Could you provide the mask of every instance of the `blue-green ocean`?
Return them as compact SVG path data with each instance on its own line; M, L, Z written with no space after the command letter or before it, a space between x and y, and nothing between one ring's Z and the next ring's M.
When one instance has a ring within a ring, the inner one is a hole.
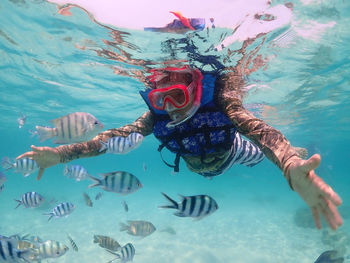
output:
M132 243L136 250L134 263L313 263L323 251L335 249L350 263L350 176L349 172L350 152L350 5L348 1L336 0L292 1L292 18L289 24L258 36L247 46L248 59L242 62L248 64L256 58L265 64L245 78L246 88L244 103L255 115L281 131L293 145L307 148L310 155L320 153L323 161L316 171L341 197L344 203L339 208L344 220L344 225L334 232L323 222L322 230L317 230L307 206L289 187L280 170L267 159L252 168L236 165L223 174L210 180L190 172L182 160L177 175L163 163L157 149L159 144L153 135L147 136L140 147L125 155L104 154L96 157L74 160L71 164L83 165L92 176L113 171L127 171L137 176L144 186L137 192L124 196L104 191L100 188L89 188L90 180L76 181L63 175L64 164L47 168L41 181L36 180L37 172L25 177L13 170L1 171L8 177L0 194L0 235L38 236L45 240L56 240L71 247L65 255L46 261L61 263L98 263L111 261L115 256L93 242L94 234L110 236L121 244ZM234 34L233 28L209 28L202 31L183 34L158 33L107 25L95 20L82 9L75 7L70 8L71 15L60 14L56 4L35 0L0 0L0 157L14 158L30 150L30 145L55 147L51 140L41 142L29 132L37 125L50 126L50 120L75 112L88 112L97 117L104 125L104 129L116 128L132 122L148 109L138 92L145 87L140 80L146 70L185 60L198 67L213 71L217 65L234 66L239 59L243 41L238 40L219 51L215 47L226 37ZM207 194L217 201L219 208L216 212L198 221L173 215L174 210L157 208L167 203L161 191L180 201L178 194L187 195ZM136 237L120 231L120 224L128 220L145 220L153 223L157 230L145 238ZM15 207L22 194L34 190L45 197L45 203L37 208ZM47 214L59 202L71 202L77 206L69 217L48 219ZM70 235L80 249L76 253L70 245L66 235ZM89 194L93 202L93 207L85 205L83 192ZM17 120L23 114L27 117L24 126L20 129ZM171 162L175 156L165 151L163 157ZM283 5L285 1L272 1L271 5ZM94 200L98 192L103 192L101 200ZM129 211L124 210L122 201L128 203Z

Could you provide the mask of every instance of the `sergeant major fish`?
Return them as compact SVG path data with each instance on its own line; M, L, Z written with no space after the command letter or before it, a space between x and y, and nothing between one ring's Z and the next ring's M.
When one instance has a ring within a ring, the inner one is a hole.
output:
M124 263L126 262L133 261L133 258L135 254L135 250L134 246L130 243L127 243L126 245L121 248L120 255L119 253L115 253L111 251L108 251L111 253L115 255L117 257L107 263L110 263L116 260L119 260L120 263Z
M95 183L91 185L87 186L90 188L97 186L99 186L106 191L118 193L124 195L132 193L136 191L140 188L142 187L142 185L138 178L132 174L124 171L116 171L118 172L113 172L109 173L101 174L103 178L101 179L90 176L90 177Z
M56 258L61 256L65 254L69 249L67 246L57 241L51 240L46 240L45 242L39 243L35 245L35 249L32 249L33 253L33 254L30 259L30 260L35 261L39 261L50 258Z
M50 121L55 126L54 128L43 126L36 126L36 131L35 133L39 135L39 140L42 142L48 139L55 137L54 143L59 144L64 144L80 142L86 141L92 139L103 128L103 124L95 117L89 113L81 112L75 112Z
M72 247L75 252L78 252L78 247L72 238L67 234L67 237L70 242L70 243Z
M52 212L44 214L45 215L49 215L48 221L51 220L52 217L60 217L67 216L73 212L76 207L76 206L71 203L67 202L66 202L58 204L56 207L53 208Z
M17 208L21 205L22 205L27 208L32 208L39 207L44 201L44 197L38 193L36 192L28 192L22 195L20 200L14 200L18 202L18 205L15 207Z
M123 207L125 212L128 212L129 209L127 204L123 199L122 204Z
M104 248L110 251L118 251L121 247L119 243L117 241L110 237L101 235L94 235L94 239L93 241L94 243L98 243L100 247Z
M3 168L3 169L7 170L12 169L17 173L22 173L24 177L26 177L32 173L39 169L37 162L27 157L23 158L17 159L13 162L7 157L4 157L2 160L1 164Z
M71 166L66 165L64 171L64 176L68 175L70 177L68 178L73 178L77 181L80 181L85 179L89 176L88 172L83 166L77 165L69 165Z
M208 215L214 212L218 209L218 205L214 199L207 195L181 196L182 200L179 204L176 202L163 192L163 196L172 204L163 206L159 206L159 208L170 208L179 210L173 214L180 217L191 217L195 218L199 220Z
M0 173L0 193L4 188L4 183L5 183L7 179L5 174L1 172Z
M126 137L118 136L110 138L107 142L100 140L100 144L102 145L99 151L101 152L105 150L106 150L106 153L121 154L125 154L138 147L142 142L144 138L143 134L133 132Z
M123 223L120 223L120 231L127 231L127 233L134 236L138 236L145 237L152 234L156 229L154 225L150 222L139 220L141 221L132 221L131 220L127 221L127 225Z
M84 192L83 195L85 203L87 206L92 207L93 205L92 201L88 194Z

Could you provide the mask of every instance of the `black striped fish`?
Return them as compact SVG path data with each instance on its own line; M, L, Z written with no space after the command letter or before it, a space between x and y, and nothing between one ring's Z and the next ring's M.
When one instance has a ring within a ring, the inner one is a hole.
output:
M165 198L172 204L164 206L159 206L159 208L170 208L179 210L173 214L180 217L191 217L195 218L199 220L208 215L214 212L218 209L218 205L214 199L207 195L181 196L182 200L179 204L164 193L162 193Z
M27 157L23 158L17 159L13 162L7 157L4 157L2 160L1 164L4 169L7 170L11 169L13 168L16 173L22 173L24 177L26 177L32 173L39 169L37 162Z
M93 241L94 243L98 243L100 247L104 248L110 251L118 251L121 247L119 243L117 241L110 237L101 235L94 235L94 239Z
M66 202L58 204L56 207L53 208L52 212L44 214L45 215L49 215L48 221L53 217L62 217L67 216L73 212L76 207L76 206L71 203L67 202Z
M95 200L100 200L103 194L100 192L98 192L95 197Z
M106 191L118 193L124 195L132 193L136 191L140 188L142 187L142 185L138 178L132 174L124 171L116 171L118 172L113 172L109 173L101 174L103 178L101 179L90 176L90 177L95 183L91 185L87 186L90 188L97 186L99 186Z
M5 174L1 172L0 173L0 193L4 188L4 183L5 183L7 179Z
M39 261L50 258L56 258L61 256L65 254L69 249L67 246L57 241L51 240L46 240L45 242L39 243L35 245L35 249L31 250L33 254L31 257L31 260Z
M25 250L21 250L17 249L17 240L3 236L0 235L0 262L11 263L17 263L28 262L27 257L29 253L29 250L23 249Z
M43 203L44 199L44 197L38 193L36 192L28 192L24 194L23 194L20 200L14 200L18 202L18 205L15 207L17 208L21 205L22 205L27 208L33 208L38 207Z
M85 179L89 176L88 172L83 166L79 165L66 165L64 171L64 176L67 176L67 174L69 178L73 178L77 181L80 181Z
M67 234L67 237L74 251L78 252L78 247L72 238Z
M133 261L134 256L135 254L135 250L134 246L130 243L127 243L126 245L121 248L120 255L119 253L115 253L111 251L108 251L111 253L115 255L117 257L107 263L110 263L116 260L119 260L120 263L124 263L126 262Z
M129 209L127 204L123 199L122 204L123 207L125 212L128 212Z
M59 144L65 144L70 143L81 142L86 141L91 139L98 134L99 131L103 128L103 124L95 117L89 113L81 112L75 112L51 121L55 127L54 128L43 126L36 126L36 135L37 133L41 142L51 138L56 137L54 143Z
M142 142L144 138L143 134L133 132L126 137L118 136L110 138L107 142L100 140L100 144L102 145L99 151L101 152L105 150L106 150L106 153L121 154L125 154L138 147Z
M134 236L138 236L145 237L152 234L156 229L154 225L151 222L139 220L140 221L129 221L131 220L127 221L127 225L123 223L120 223L120 231L127 231L127 233Z
M92 201L88 194L84 192L83 195L85 203L87 206L92 207L93 205Z

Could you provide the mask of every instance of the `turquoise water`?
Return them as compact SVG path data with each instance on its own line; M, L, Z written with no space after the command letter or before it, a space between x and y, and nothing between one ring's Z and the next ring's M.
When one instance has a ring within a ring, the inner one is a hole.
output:
M182 161L179 174L175 174L162 162L157 150L158 144L154 136L148 136L140 147L127 155L106 155L71 162L83 166L92 174L123 170L133 173L140 179L144 187L132 195L122 196L106 192L91 208L85 205L82 193L86 191L92 198L101 190L96 188L88 189L89 181L78 182L63 176L64 164L47 169L42 179L37 182L35 173L25 178L11 171L6 171L7 179L4 190L0 194L0 234L8 236L14 234L31 234L69 244L66 234L70 235L80 248L78 254L71 249L65 255L49 262L107 262L114 257L92 242L94 233L111 236L121 244L133 243L136 249L134 262L207 263L225 262L312 263L324 250L337 249L349 257L350 183L348 168L350 139L349 22L350 6L347 1L294 1L292 23L255 40L247 49L248 54L260 46L253 58L261 55L267 62L264 67L246 77L248 90L244 102L256 115L283 132L293 145L307 148L310 154L321 153L322 163L316 171L344 199L340 211L344 219L344 225L334 233L324 224L324 230L317 230L313 225L311 215L302 201L289 187L278 168L267 160L252 168L235 166L223 175L209 180L190 172ZM72 16L63 16L57 13L57 5L45 1L3 0L0 4L0 120L1 156L13 158L29 150L31 145L42 146L55 146L49 140L42 143L28 132L38 125L50 125L50 120L77 111L90 112L104 124L106 129L118 127L131 122L147 109L137 92L145 87L137 78L136 72L143 76L146 69L163 66L163 62L185 59L195 66L215 70L204 61L214 55L223 66L234 66L240 54L228 57L228 50L238 50L243 42L235 42L221 51L212 49L226 36L232 34L232 29L215 29L187 35L160 34L120 28L95 22L80 8L71 8ZM219 210L200 221L173 216L171 210L159 210L157 206L166 204L161 191L177 199L177 195L209 194L219 203ZM157 231L143 240L119 231L119 223L127 220L148 220L156 226ZM43 214L53 209L52 200L73 202L78 208L68 217L48 220ZM38 191L48 201L38 209L14 208L21 195L29 191ZM18 128L17 119L23 112L28 118L22 129ZM171 227L176 231L176 236L159 230ZM125 212L121 203L124 199L129 204L129 212ZM174 158L169 153L164 158ZM279 38L287 32L286 38Z

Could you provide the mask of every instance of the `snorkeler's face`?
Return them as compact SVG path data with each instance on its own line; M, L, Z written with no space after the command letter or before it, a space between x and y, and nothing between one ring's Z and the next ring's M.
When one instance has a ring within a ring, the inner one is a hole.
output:
M151 103L154 108L161 110L165 110L169 113L176 111L177 112L181 112L187 108L193 99L194 88L195 84L192 80L192 75L187 72L165 72L161 75L157 75L160 77L157 79L156 86L157 88L153 90L149 93L149 98Z

